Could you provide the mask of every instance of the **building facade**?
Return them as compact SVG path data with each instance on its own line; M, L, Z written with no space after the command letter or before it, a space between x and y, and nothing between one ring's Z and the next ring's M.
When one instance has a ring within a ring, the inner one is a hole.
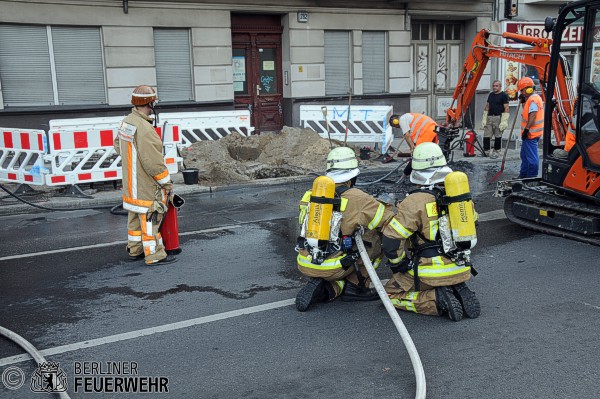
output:
M386 0L316 2L307 0L274 1L270 0L240 2L232 0L211 1L57 0L40 1L28 0L0 1L0 126L47 129L49 119L122 115L129 109L130 92L138 84L149 84L158 88L159 111L194 111L240 109L250 109L253 125L260 131L278 130L284 125L299 126L299 105L312 103L393 105L395 112L423 112L442 120L463 64L465 54L476 32L502 21L502 5L493 0L447 2L436 0L427 2ZM536 7L551 15L557 15L557 6L551 4L535 5L529 0L527 6L520 5L520 18ZM484 91L490 86L490 72L497 75L497 71L488 71L480 85Z

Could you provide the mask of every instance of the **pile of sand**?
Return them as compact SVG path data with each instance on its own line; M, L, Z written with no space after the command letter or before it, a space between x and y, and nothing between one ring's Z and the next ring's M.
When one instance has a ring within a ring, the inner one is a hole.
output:
M183 151L184 164L186 168L198 168L200 172L200 184L213 186L273 177L304 175L311 173L323 173L325 168L325 161L330 150L330 145L328 139L324 139L311 129L284 127L279 133L258 135L245 137L235 133L215 141L200 141ZM343 143L333 140L334 147L342 146ZM355 149L358 157L358 147L347 145Z

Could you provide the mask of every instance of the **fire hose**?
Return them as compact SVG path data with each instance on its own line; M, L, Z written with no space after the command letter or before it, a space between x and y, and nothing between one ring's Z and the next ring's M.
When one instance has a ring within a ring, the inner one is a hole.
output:
M370 278L376 289L379 296L399 333L408 352L412 363L416 379L416 399L424 399L426 396L426 382L423 367L418 353L410 335L403 323L397 311L391 302L374 268L366 250L362 237L362 232L358 231L354 236L362 261L368 272Z
M1 335L17 344L23 348L33 359L38 365L44 363L48 363L46 359L41 354L31 343L21 336L14 332L10 330L0 326L0 335ZM65 392L55 392L60 399L70 399L70 396Z

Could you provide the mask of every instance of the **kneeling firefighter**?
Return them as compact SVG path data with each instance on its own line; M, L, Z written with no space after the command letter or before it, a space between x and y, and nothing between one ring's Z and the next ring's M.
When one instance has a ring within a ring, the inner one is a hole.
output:
M312 279L297 293L296 304L298 311L306 311L311 304L333 300L339 296L345 301L361 301L378 299L378 295L375 289L369 287L370 283L367 272L363 265L353 239L354 232L362 226L366 231L363 236L369 257L373 260L374 266L378 265L383 255L380 234L382 228L393 215L392 205L382 203L354 186L360 172L354 150L346 146L332 149L327 158L327 174L315 179L311 191L307 191L301 200L299 221L302 230L296 247L298 270Z
M461 172L454 172L448 167L441 148L436 143L423 143L416 147L413 154L410 181L420 187L396 205L397 211L383 231L383 248L393 275L385 287L394 306L399 309L430 315L445 315L455 322L464 316L475 319L480 313L480 303L466 284L474 270L470 259L470 249L476 245L475 223L477 216L472 203L466 175Z

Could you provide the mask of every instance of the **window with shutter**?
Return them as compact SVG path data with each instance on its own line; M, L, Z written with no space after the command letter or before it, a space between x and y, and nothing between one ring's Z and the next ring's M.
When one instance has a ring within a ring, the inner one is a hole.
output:
M324 39L325 43L325 87L326 95L347 95L350 91L351 67L351 52L350 31L325 31Z
M386 91L386 53L385 32L363 32L362 37L362 53L363 75L363 90L364 94L383 93Z
M52 27L51 30L59 105L100 104L107 104L105 88L104 69L100 29L96 27Z
M154 44L157 84L158 96L160 101L186 101L193 100L192 64L190 51L190 33L188 29L154 29Z
M28 25L8 25L0 25L0 81L5 107L57 105L107 104L106 95L103 56L100 27L55 27Z
M11 25L0 25L0 82L5 107L31 106L54 105L54 100L51 67L47 32L47 28L43 26Z

